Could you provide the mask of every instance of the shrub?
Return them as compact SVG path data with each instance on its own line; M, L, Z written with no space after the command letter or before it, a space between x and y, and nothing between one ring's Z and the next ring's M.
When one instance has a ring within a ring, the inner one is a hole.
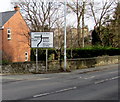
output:
M92 46L94 47L79 48L72 49L72 58L88 58L101 56L105 55L112 56L116 55L120 55L120 48L105 47L99 46ZM39 49L38 52L38 60L41 61L39 60L44 60L45 62L46 58L46 54L45 49ZM53 59L51 58L52 54L54 54L56 61L58 58L58 50L54 49L48 49L48 59ZM31 49L31 61L35 61L36 57L35 56L35 49ZM67 59L70 59L71 57L71 49L67 49ZM61 55L61 59L65 58L64 57L64 53L62 51Z

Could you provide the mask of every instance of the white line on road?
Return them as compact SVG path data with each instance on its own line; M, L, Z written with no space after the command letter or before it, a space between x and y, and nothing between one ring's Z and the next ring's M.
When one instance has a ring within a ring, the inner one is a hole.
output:
M86 79L91 79L95 77L96 76L90 76L92 77L83 78Z
M51 78L32 78L34 79L29 79L32 80L47 80Z
M83 78L81 76L78 78Z
M76 87L72 87L70 88L62 89L54 92L56 92L57 93L67 91L72 90L78 88Z
M118 73L118 71L113 71L115 72L108 72L111 73Z
M35 98L44 96L52 94L57 93L63 92L76 89L77 87L75 85L74 87L69 87L71 88L62 89L57 91L46 93L44 93L37 95L32 96Z
M116 79L118 79L120 76L118 76L108 79L98 81L93 84L98 84L108 81Z
M33 98L44 96L51 94L49 93L44 93L42 94L32 96L35 97Z
M116 77L110 79L113 80L119 78L120 76L118 76Z

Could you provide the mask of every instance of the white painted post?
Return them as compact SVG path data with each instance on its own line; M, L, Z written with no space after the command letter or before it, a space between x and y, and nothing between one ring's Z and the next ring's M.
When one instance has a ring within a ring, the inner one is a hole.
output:
M38 48L36 48L36 74L38 71Z
M85 35L84 29L85 31L84 24L84 19L85 7L85 0L83 0L83 4L82 17L82 45L83 49L85 45L84 42L84 33Z
M66 71L66 0L65 0L64 11L64 71Z
M47 73L48 63L48 49L46 49L46 71Z
M66 71L66 65L67 67L66 60L66 0L65 0L64 11L64 71Z

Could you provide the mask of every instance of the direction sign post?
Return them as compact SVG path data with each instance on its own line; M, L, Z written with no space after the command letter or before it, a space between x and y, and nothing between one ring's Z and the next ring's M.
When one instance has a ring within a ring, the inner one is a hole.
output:
M47 73L48 63L48 49L46 49L46 71Z
M47 66L48 62L47 64L48 56L48 49L47 48L53 48L53 32L31 32L31 48L36 48L36 72L38 72L38 48L46 48L46 72L47 70L47 68L48 64Z
M36 72L38 72L38 48L36 48Z

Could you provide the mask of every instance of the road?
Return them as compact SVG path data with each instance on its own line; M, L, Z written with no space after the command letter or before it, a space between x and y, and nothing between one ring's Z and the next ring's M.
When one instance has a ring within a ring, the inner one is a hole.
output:
M62 73L46 74L26 75L15 75L3 76L2 79L2 96L3 100L117 100L119 99L118 92L118 80L120 77L118 74L118 64L113 64L115 65L110 65L96 68L95 70L91 70L92 68L89 70L91 71L85 71L81 72L80 70L74 71L67 73L68 72Z

